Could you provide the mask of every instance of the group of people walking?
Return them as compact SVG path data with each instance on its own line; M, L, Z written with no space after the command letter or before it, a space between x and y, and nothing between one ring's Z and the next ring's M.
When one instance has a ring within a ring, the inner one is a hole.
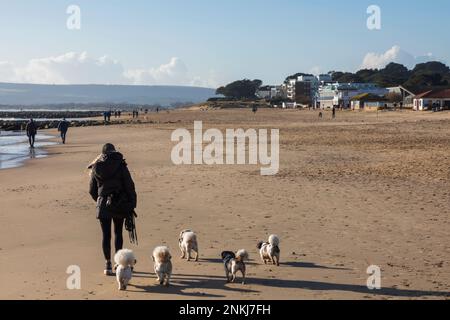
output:
M27 135L30 147L30 148L34 148L36 137L39 127L37 123L34 119L30 119L26 126L25 130ZM63 120L59 122L58 127L58 132L60 132L61 139L63 144L67 143L66 142L66 138L68 130L70 126L70 123L64 118Z

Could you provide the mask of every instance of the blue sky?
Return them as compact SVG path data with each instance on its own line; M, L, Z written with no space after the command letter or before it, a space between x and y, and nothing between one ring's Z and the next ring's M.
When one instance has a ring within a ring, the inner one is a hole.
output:
M0 0L0 37L2 44L0 55L0 81L48 83L88 83L189 84L203 86L217 86L238 78L260 78L266 83L280 83L287 75L297 72L326 72L332 70L356 71L362 65L366 56L365 65L376 66L392 61L414 64L416 57L430 55L416 60L437 59L448 63L450 59L450 42L445 22L450 12L449 0L418 1L352 0L345 1L317 0L313 1L291 0L136 0L132 1L106 0L41 0L37 1L19 0ZM381 8L382 30L370 31L366 26L367 6L377 4ZM81 8L81 30L71 31L66 28L67 8L72 3Z

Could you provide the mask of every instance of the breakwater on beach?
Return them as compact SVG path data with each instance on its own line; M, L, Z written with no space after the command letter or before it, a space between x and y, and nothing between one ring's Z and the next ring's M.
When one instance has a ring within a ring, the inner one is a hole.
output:
M0 112L0 131L21 131L25 130L26 125L30 118L35 120L39 129L53 129L58 127L60 121L65 117L70 123L71 127L94 126L101 125L105 125L104 121L97 119L102 116L102 112L96 111L54 111L50 110L46 111L15 111L5 110Z
M4 120L0 120L0 131L21 131L25 130L26 125L29 120L19 119L8 119ZM69 119L70 125L72 127L96 126L105 125L104 121L96 120L91 120L85 119L75 120ZM36 119L36 122L39 130L46 129L53 129L58 127L60 120ZM115 124L120 124L119 122L115 122Z
M30 118L34 118L40 129L48 129L57 128L61 119L65 118L70 122L72 127L89 126L104 124L104 122L93 119L99 117L103 114L97 111L41 111L17 111L5 110L0 112L0 131L22 131L25 129L26 125Z
M54 119L71 118L75 119L86 118L93 118L102 116L103 112L97 111L68 111L60 110L62 111L52 110L24 110L26 111L18 110L0 110L0 118L6 118L29 119L31 118L36 119L40 118L49 119Z

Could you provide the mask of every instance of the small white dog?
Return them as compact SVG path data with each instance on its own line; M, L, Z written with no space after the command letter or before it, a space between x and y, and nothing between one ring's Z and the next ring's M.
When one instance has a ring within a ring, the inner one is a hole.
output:
M194 250L196 254L195 261L198 261L199 257L199 252L197 238L196 233L190 230L185 230L180 233L179 240L179 246L182 253L181 259L185 259L187 255L187 261L191 261L191 254Z
M268 261L269 261L273 263L275 266L275 263L278 267L280 263L280 251L279 246L280 240L278 236L276 235L271 235L269 238L268 242L264 242L262 241L258 243L257 247L260 251L260 255L262 260L266 265Z
M114 260L117 266L116 271L116 275L117 281L119 285L119 290L126 290L127 287L132 277L133 270L135 263L136 265L136 260L133 251L126 249L122 249L115 254Z
M245 284L246 276L246 267L245 263L249 258L247 251L241 248L236 254L230 251L224 251L221 255L223 260L227 281L228 282L235 282L237 272L239 271L243 274L243 279L242 284ZM231 278L230 276L231 273Z
M158 278L158 282L162 285L169 286L170 282L170 278L172 273L172 268L171 255L168 247L161 246L154 249L152 258L154 262L154 270Z

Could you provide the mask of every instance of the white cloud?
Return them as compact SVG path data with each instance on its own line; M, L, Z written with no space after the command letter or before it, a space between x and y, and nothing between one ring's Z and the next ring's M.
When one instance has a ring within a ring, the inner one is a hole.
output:
M0 82L10 82L44 84L130 84L153 85L180 85L209 86L215 81L212 79L202 79L196 76L191 76L187 67L181 59L174 57L167 64L163 64L158 67L143 69L125 69L121 62L106 56L95 58L91 57L85 52L78 53L74 52L69 52L62 55L29 60L24 66L17 66L10 62L0 62Z
M320 75L322 72L322 68L319 66L315 66L313 67L309 70L309 74L310 73L314 75Z
M361 66L362 69L377 69L384 68L388 64L392 62L399 63L404 65L411 69L418 63L430 61L436 59L431 52L426 54L427 55L417 57L407 52L397 45L396 45L391 48L385 52L380 54L372 52L367 54L366 55Z
M143 69L137 69L127 70L123 75L128 79L134 84L165 84L170 85L185 84L189 83L188 70L186 66L183 61L175 57L170 60L170 62L162 65L157 68Z

